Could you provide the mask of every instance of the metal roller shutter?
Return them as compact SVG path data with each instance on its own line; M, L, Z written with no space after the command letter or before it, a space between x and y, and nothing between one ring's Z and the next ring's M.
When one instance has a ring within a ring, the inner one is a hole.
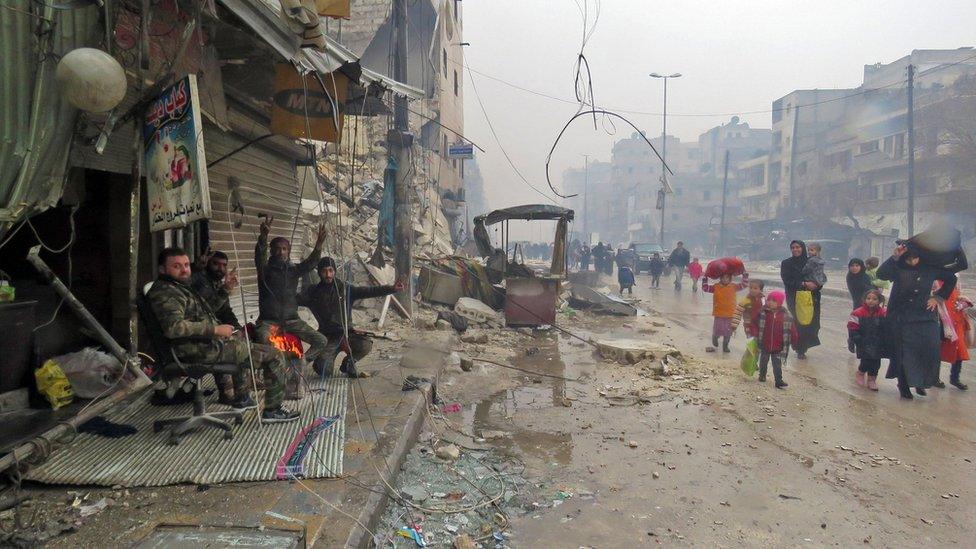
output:
M260 222L256 214L263 213L273 216L272 235L290 238L300 203L299 196L301 183L298 179L293 159L279 151L280 147L270 148L259 143L251 146L226 159L208 171L212 212L209 227L211 249L224 251L229 256L229 266L238 266L238 275L246 296L247 314L246 321L257 319L257 289L254 253ZM213 161L245 144L249 140L233 132L225 132L210 124L205 124L205 146L208 159ZM229 183L231 176L238 182L245 215L235 212L228 212ZM300 261L306 252L306 231L300 222L292 246L292 260ZM239 319L245 323L240 291L231 296L231 302ZM243 220L243 224L235 229L232 222ZM301 149L296 149L297 154L301 154ZM306 185L315 184L307 180Z

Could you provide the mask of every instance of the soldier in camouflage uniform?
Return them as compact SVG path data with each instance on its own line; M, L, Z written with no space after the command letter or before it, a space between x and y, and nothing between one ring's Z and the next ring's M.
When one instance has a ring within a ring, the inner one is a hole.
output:
M190 287L205 301L221 324L229 324L239 331L242 327L230 304L230 296L234 291L238 283L236 268L228 270L228 256L222 251L211 251L209 246L198 260L191 266L192 272ZM219 394L219 403L233 406L236 402L232 376L228 375L215 376ZM245 381L248 376L249 369L245 374Z
M200 363L235 363L241 365L242 371L249 366L247 346L244 340L233 337L234 327L228 324L220 324L210 307L190 286L190 262L186 253L178 248L165 248L158 257L159 276L146 295L166 338L170 340L174 351L181 360ZM263 372L266 394L262 421L266 423L293 421L299 418L298 413L286 410L281 406L284 392L284 357L278 350L266 345L252 344L250 358ZM234 386L237 402L234 407L242 410L253 406L253 399L249 396L242 373L234 376Z

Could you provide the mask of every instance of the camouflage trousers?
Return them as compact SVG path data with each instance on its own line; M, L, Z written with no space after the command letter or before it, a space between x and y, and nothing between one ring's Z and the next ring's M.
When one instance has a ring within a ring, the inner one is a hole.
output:
M265 391L265 409L275 409L281 406L284 397L285 379L285 359L281 352L271 346L252 342L250 357L253 361L256 373L260 372L263 376ZM246 342L241 339L232 339L223 342L223 346L217 354L208 361L219 363L233 363L241 365L241 371L232 377L234 396L238 399L243 398L250 393L249 379L250 369Z

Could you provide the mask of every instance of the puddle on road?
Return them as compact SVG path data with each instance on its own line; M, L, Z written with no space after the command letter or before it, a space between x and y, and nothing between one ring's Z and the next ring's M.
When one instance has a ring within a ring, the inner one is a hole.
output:
M462 410L461 429L477 436L486 431L500 431L510 435L490 441L498 450L539 459L547 463L568 464L572 458L573 443L571 434L527 426L537 424L530 419L550 408L563 407L567 399L572 400L580 389L574 388L575 382L540 375L526 374L530 381L518 387L499 391L482 400L466 406ZM591 346L565 334L554 332L536 335L512 362L514 366L537 373L574 379L590 377L601 361ZM583 338L591 335L579 333Z

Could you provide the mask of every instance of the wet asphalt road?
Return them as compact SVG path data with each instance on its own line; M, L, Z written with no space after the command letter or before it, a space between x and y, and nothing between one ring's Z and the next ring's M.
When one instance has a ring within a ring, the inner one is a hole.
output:
M854 379L858 361L847 349L847 336L846 323L851 311L849 299L823 295L820 339L823 344L810 350L806 360L798 360L793 353L789 359L786 371L787 376L800 376L818 385L847 395L851 398L860 400L886 414L912 420L969 441L976 441L976 376L971 362L964 363L962 380L971 386L970 391L963 392L947 384L947 389L930 389L927 397L917 397L911 402L900 399L895 381L884 379L888 361L883 361L879 376L880 392L874 393L856 385ZM665 288L663 280L661 289L638 288L635 295L647 300L655 310L695 331L701 332L704 343L711 330L711 295L700 292L694 294L686 280L682 292L674 292L672 284ZM738 360L745 342L741 330L733 339L733 356ZM942 363L942 381L948 382L948 363Z

